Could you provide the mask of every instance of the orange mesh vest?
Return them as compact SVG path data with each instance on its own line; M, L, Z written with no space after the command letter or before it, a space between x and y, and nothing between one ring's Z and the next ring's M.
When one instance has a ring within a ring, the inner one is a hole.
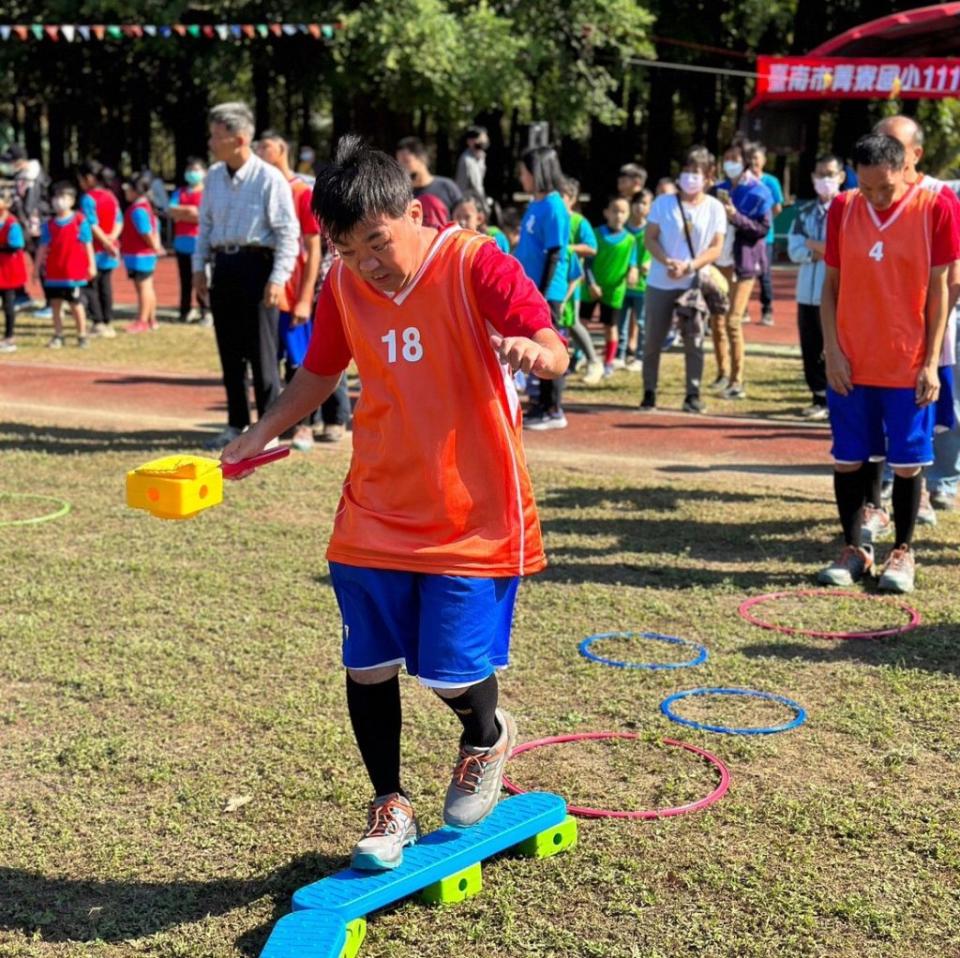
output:
M363 389L354 415L353 454L327 555L329 560L360 566L462 576L503 577L534 573L546 565L532 486L525 463L519 403L509 370L501 365L488 340L493 328L480 313L470 284L474 253L489 239L451 225L438 235L413 281L391 299L336 262L328 276Z
M913 388L926 354L926 304L931 266L932 208L938 199L935 193L914 185L886 221L881 223L876 211L858 191L854 191L846 205L839 236L840 278L837 311L837 328L840 347L851 364L852 380L856 385L901 388Z

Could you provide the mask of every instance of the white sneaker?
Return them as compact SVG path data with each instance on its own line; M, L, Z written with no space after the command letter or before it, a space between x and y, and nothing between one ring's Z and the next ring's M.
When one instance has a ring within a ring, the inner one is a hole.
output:
M603 364L598 360L587 363L586 371L582 381L584 384L591 385L598 384L603 376L604 371Z
M412 806L408 799L399 792L374 798L368 808L368 820L366 832L354 848L351 857L351 864L354 869L367 871L395 870L402 862L404 848L417 842L420 834Z
M17 346L12 342L8 340L0 340L0 353L11 353L17 351Z
M881 508L876 508L867 503L863 509L862 533L861 540L863 544L872 544L890 535L893 530L891 519L887 511Z
M922 490L919 507L917 515L917 523L921 525L934 526L937 524L937 516L931 504L928 490L924 487Z
M909 547L903 546L892 551L886 561L877 584L879 590L901 593L913 592L915 584L915 564L913 552Z
M222 449L242 434L242 430L236 428L228 425L224 430L204 442L203 447L208 450L214 451Z
M615 370L620 369L624 369L626 364L624 360L619 358L614 358L611 363L611 367Z
M47 343L45 347L52 349L58 349L62 348L64 344L64 340L62 335L53 335Z
M524 428L534 431L543 431L567 428L568 422L562 411L554 413L545 413L533 416L523 422Z
M801 416L810 421L826 421L829 417L829 411L827 405L818 404L814 404L801 410Z
M634 358L626 363L625 369L629 372L635 373L638 372L642 372L643 368L642 359Z
M109 339L116 338L117 334L116 330L111 323L100 324L101 327L98 335L102 338Z

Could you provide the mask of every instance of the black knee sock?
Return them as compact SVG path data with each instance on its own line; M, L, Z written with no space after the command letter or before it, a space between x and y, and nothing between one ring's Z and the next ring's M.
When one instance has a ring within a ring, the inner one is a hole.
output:
M464 728L463 742L468 745L484 748L493 746L499 737L500 731L496 722L495 715L498 699L498 682L495 674L491 674L487 679L470 687L456 698L444 698L445 703L456 713Z
M839 515L846 544L861 546L862 508L864 503L867 480L865 474L869 464L863 464L861 468L853 472L834 472L834 486Z
M372 783L376 797L402 791L400 784L401 705L398 675L384 682L371 685L364 685L354 681L348 674L346 680L348 709L358 747Z
M893 486L892 505L897 547L911 544L915 528L920 503L923 484L923 477L922 472L913 477L907 478L895 474Z
M869 461L864 463L862 467L867 478L866 492L865 495L866 501L877 508L881 508L882 502L882 481L885 463L882 461Z

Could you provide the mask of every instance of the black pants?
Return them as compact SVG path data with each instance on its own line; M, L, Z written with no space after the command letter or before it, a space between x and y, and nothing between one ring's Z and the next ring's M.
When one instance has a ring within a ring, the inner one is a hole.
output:
M764 271L761 275L760 280L760 292L761 308L763 313L773 312L773 292L771 267L770 262L772 259L773 248L768 246L768 261Z
M233 254L218 253L215 258L210 290L210 301L227 400L229 426L242 430L251 424L245 377L247 362L251 369L258 415L262 417L267 408L275 401L280 392L278 353L278 331L279 313L277 308L266 308L263 304L263 293L273 267L273 256L268 251L242 250Z
M17 294L17 289L5 289L0 292L2 295L2 303L5 321L5 339L12 339L14 335L15 315L15 302Z
M565 374L553 380L545 379L539 379L539 395L534 412L549 412L561 409L565 380ZM559 329L559 322L562 312L562 302L548 302L555 329Z
M113 301L112 278L113 270L98 270L95 279L86 287L85 296L86 304L95 323L108 324L113 321Z
M178 252L176 256L180 283L180 293L179 316L181 321L185 320L191 309L192 297L192 255ZM206 313L206 308L201 301L199 306L202 318Z
M348 394L346 373L344 373L336 389L322 405L320 413L324 425L338 425L345 426L349 423L351 412L351 407Z
M824 348L819 306L798 304L798 325L805 379L813 397L813 404L818 405L825 405L827 384L823 352Z

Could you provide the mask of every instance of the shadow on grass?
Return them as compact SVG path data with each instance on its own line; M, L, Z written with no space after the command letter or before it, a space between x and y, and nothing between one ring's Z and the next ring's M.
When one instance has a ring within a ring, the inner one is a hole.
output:
M885 666L942 673L946 675L960 676L960 623L952 623L922 626L916 630L902 635L883 639L825 640L782 635L769 641L757 643L743 647L738 652L750 658L763 659L803 660L819 664L854 663L881 667ZM777 633L765 632L772 637Z
M34 872L0 866L0 930L19 931L50 943L107 941L114 942L142 938L212 916L222 915L269 895L276 902L272 920L243 934L236 944L242 955L258 956L276 921L290 911L290 896L299 888L349 866L347 859L308 853L263 878L198 881L148 882L124 881L87 881L50 877Z
M111 452L176 452L200 447L213 433L195 429L118 431L33 425L0 421L0 450L34 452L70 456L77 454Z

